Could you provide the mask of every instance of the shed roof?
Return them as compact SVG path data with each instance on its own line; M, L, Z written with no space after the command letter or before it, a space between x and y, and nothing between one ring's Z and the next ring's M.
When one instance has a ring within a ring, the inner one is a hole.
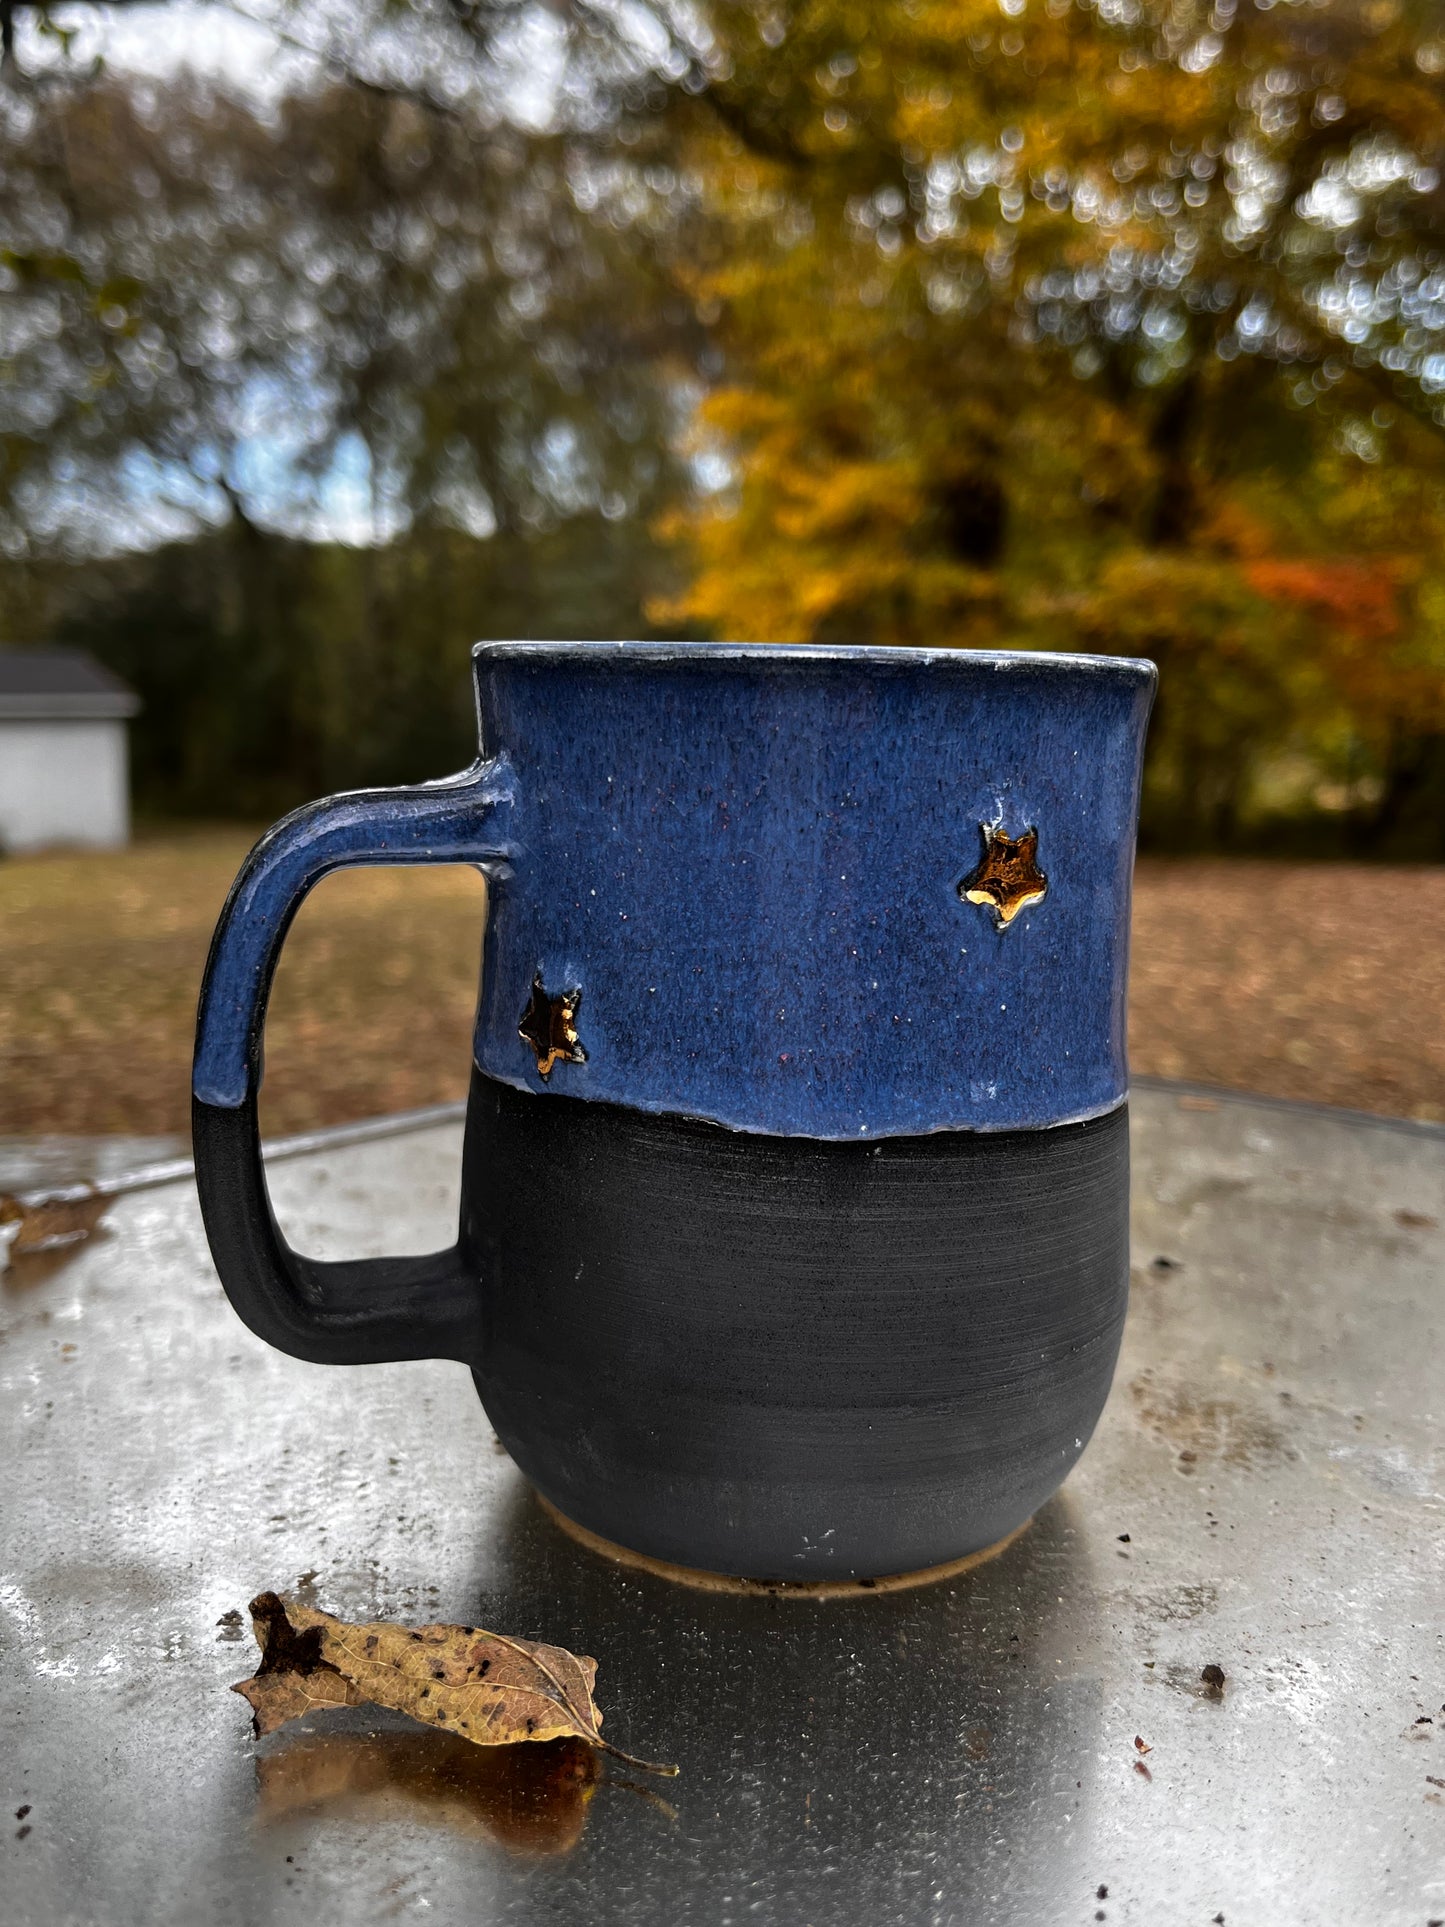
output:
M134 692L86 651L72 648L26 648L0 646L0 720L52 720L124 718L134 715L141 706Z

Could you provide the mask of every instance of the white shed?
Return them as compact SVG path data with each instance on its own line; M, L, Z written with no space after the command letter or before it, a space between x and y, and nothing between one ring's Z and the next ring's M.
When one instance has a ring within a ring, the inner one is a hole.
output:
M127 721L141 707L134 693L85 651L66 648L0 647L0 851L22 852L55 845L118 849L128 843L130 826Z

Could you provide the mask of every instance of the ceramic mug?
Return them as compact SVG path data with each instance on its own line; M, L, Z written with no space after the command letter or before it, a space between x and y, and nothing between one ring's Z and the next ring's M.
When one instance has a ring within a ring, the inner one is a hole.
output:
M293 1356L339 1364L442 1356L470 1365L490 1421L525 1476L564 1516L613 1543L668 1562L736 1575L800 1581L893 1574L953 1560L1004 1539L1054 1491L1082 1451L1109 1391L1126 1306L1128 1177L1125 1005L1130 895L1141 755L1155 672L1146 661L1042 654L809 647L519 642L479 645L474 658L483 752L470 771L433 784L342 795L303 808L271 829L246 860L218 924L201 994L194 1074L195 1171L221 1282L250 1328ZM491 884L456 1245L432 1256L321 1263L286 1246L267 1202L256 1127L264 1009L278 951L296 906L320 876L345 864L475 863Z

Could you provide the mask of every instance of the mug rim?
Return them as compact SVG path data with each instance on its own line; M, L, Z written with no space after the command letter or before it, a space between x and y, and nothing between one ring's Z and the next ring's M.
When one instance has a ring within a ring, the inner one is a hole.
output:
M1157 665L1149 658L1035 650L936 648L887 645L645 640L494 639L475 642L471 654L474 665L495 661L538 659L586 660L593 664L638 662L709 666L799 666L804 663L829 662L873 669L989 668L997 672L1052 670L1070 674L1121 678L1143 684L1157 683Z

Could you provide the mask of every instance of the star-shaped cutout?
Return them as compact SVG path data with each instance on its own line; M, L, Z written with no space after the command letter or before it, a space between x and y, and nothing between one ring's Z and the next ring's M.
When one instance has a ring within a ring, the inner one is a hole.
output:
M530 1000L519 1021L519 1035L535 1052L538 1074L546 1080L556 1062L586 1063L586 1053L579 1041L576 1020L582 996L581 989L565 990L554 996L545 990L540 972L533 979Z
M958 885L958 893L963 900L992 908L998 929L1005 929L1024 908L1041 900L1047 892L1047 877L1037 866L1038 830L1031 826L1014 839L992 824L982 824L983 854L978 866Z

